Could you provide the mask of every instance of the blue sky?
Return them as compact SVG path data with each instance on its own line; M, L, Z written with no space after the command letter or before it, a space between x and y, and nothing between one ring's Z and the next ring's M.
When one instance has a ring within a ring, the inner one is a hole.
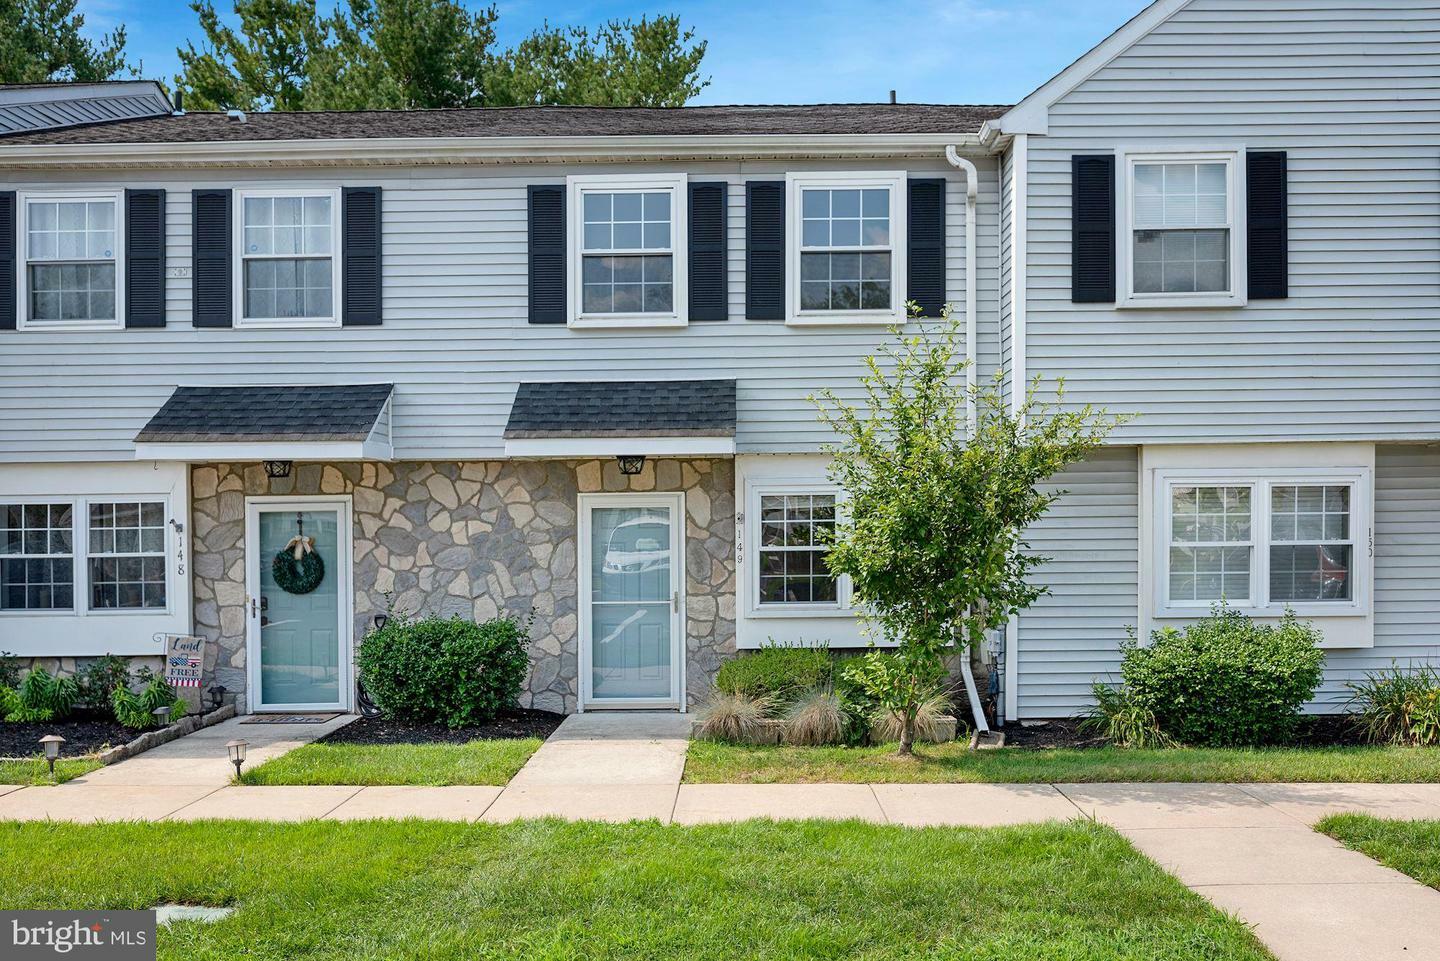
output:
M554 24L594 24L613 18L674 11L709 44L703 72L713 79L697 103L755 103L880 101L894 88L903 102L1014 103L1140 10L1147 0L922 0L885 3L857 0L740 2L736 0L680 0L658 5L611 0L517 0L498 3L500 42L514 42L547 18ZM186 0L79 0L91 31L127 25L130 53L143 61L145 76L169 79L178 67L174 49L199 31ZM220 0L216 6L227 10L230 0Z

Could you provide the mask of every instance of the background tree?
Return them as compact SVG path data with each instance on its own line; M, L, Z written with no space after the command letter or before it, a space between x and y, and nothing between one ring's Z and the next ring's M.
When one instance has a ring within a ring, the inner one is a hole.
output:
M124 51L126 39L123 25L95 42L83 37L84 16L76 11L76 0L0 0L0 83L36 83L52 81L95 82L114 78L123 74L134 75L137 71L127 61Z
M183 67L175 82L195 109L335 110L507 106L551 103L681 105L709 83L697 75L705 47L672 16L610 22L597 30L544 26L510 50L495 52L495 8L472 12L454 0L348 0L322 16L312 0L236 0L237 29L224 22L210 0L193 0L205 38L199 50L192 42L178 52Z
M963 383L963 330L946 307L940 324L882 348L861 379L865 401L857 409L827 390L817 398L822 420L838 433L830 476L846 493L846 516L838 520L828 560L831 571L851 577L854 597L871 633L898 645L893 655L868 654L851 667L851 677L903 723L899 754L911 754L916 713L944 682L947 656L960 654L1045 593L1028 575L1046 559L1027 552L1025 533L1061 494L1039 490L1042 483L1095 448L1120 420L1090 407L1062 410L1063 384L1058 387L1054 404L1037 400L1039 381L1032 382L1020 411L1011 412L998 382L968 392ZM967 397L975 400L976 427L967 430Z

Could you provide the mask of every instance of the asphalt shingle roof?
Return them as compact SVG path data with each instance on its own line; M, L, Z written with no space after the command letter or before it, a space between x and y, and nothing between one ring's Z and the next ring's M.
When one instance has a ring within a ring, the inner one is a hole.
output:
M549 106L539 107L333 112L254 112L242 123L216 112L199 112L99 123L41 132L14 134L0 138L2 144L192 143L391 138L602 136L804 135L960 134L977 132L984 121L1000 117L1008 108L997 105L881 104L823 104L815 105L743 105L670 108Z
M734 380L685 380L681 381L646 381L525 383L520 385L503 435L508 438L620 436L734 436L736 421L736 384Z
M134 439L138 442L171 443L271 440L276 441L327 441L364 440L373 428L394 386L387 384L362 385L178 387Z

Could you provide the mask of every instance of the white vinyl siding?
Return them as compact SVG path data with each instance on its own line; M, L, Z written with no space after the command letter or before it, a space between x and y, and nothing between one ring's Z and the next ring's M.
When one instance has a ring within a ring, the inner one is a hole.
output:
M1424 39L1440 32L1440 9L1428 0L1386 0L1382 3L1299 3L1292 0L1194 0L1051 107L1048 136L1031 136L1027 359L1030 373L1065 377L1070 404L1092 403L1139 415L1114 435L1119 443L1432 439L1440 418L1440 207L1440 87L1440 49ZM1289 298L1250 301L1242 308L1134 311L1070 302L1071 156L1116 151L1202 149L1219 144L1288 152Z
M388 169L169 174L130 172L129 186L166 188L166 328L89 334L82 343L52 330L11 338L0 360L0 463L131 459L133 437L178 384L395 382L392 418L395 456L400 459L478 459L503 456L502 431L517 384L522 381L674 377L738 379L737 447L744 452L815 452L832 436L818 424L808 395L828 386L854 401L863 358L889 336L883 328L788 328L782 323L745 322L745 180L780 179L803 164L758 162L741 164L643 165L658 175L684 169L692 180L728 183L729 322L695 323L685 329L581 331L527 324L526 185L563 182L566 171L549 165L495 169ZM219 332L191 327L191 187L256 186L257 179L285 183L380 185L384 190L383 326L334 330L242 327ZM979 327L995 330L997 201L994 164L982 159L978 223ZM910 176L947 178L947 300L964 304L964 178L938 155L933 162L913 165ZM80 182L94 174L26 171L24 177Z

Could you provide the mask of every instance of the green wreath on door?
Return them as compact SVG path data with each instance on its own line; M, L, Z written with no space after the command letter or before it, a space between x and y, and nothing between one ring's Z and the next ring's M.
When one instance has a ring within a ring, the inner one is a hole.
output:
M314 545L314 539L303 534L302 523L297 514L297 528L299 532L274 557L272 563L272 576L278 587L290 594L299 595L311 593L324 581L325 565Z

